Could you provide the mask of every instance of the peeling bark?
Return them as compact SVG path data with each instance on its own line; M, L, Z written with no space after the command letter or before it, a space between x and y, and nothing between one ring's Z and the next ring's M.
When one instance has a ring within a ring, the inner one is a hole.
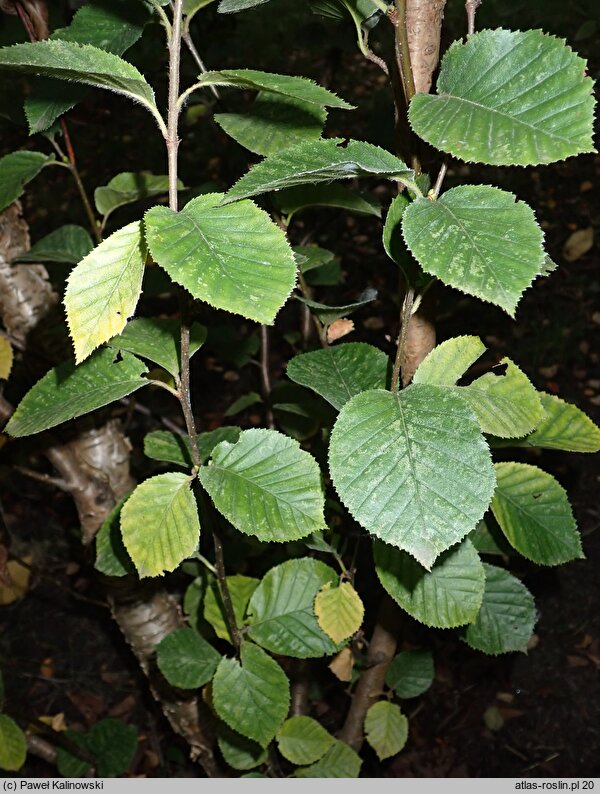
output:
M105 578L105 584L113 615L149 680L153 695L159 702L173 730L189 743L193 760L198 760L208 776L219 776L219 770L201 724L199 706L196 697L173 688L153 669L152 662L157 644L168 634L185 623L180 607L159 582L141 582L135 575L121 578ZM52 442L43 452L60 475L75 502L82 528L83 543L90 543L115 504L134 489L135 483L130 472L130 444L117 420L110 420L98 428L87 419L78 423L80 429L75 437L63 444ZM48 281L48 274L43 266L13 266L8 260L30 249L27 224L20 218L20 205L14 204L0 215L0 315L15 337L24 345L27 338L58 300ZM10 415L11 407L2 397L0 401L0 412Z
M432 76L437 66L439 59L441 28L446 0L408 0L406 7L406 25L410 55L416 93L429 93L432 82Z

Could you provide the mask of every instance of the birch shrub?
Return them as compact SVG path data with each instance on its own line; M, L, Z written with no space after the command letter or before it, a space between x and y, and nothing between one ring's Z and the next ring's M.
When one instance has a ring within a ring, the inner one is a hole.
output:
M96 188L89 212L96 243L81 226L65 225L36 243L24 260L72 264L63 297L73 356L45 374L22 398L4 431L14 440L39 434L148 388L165 389L181 406L186 433L156 428L143 441L151 475L112 511L96 538L96 569L108 576L162 577L183 566L195 576L183 598L188 625L169 634L156 649L156 665L171 686L204 694L216 718L216 742L222 762L233 774L352 777L360 775L362 735L382 760L401 752L410 732L402 701L421 695L434 680L434 662L428 650L401 652L388 662L384 683L360 724L360 740L347 743L307 713L290 712L290 686L301 659L332 666L353 698L368 671L360 649L376 618L365 612L360 585L372 567L384 591L403 612L432 629L453 629L469 647L493 655L526 650L537 618L533 595L505 565L513 553L541 566L557 566L584 556L567 493L556 479L536 465L507 461L506 448L541 448L591 454L600 447L600 431L577 407L538 390L510 357L474 378L464 378L486 350L477 336L448 338L423 357L412 378L401 370L410 320L436 281L504 309L513 318L523 293L555 267L544 251L544 234L530 205L492 184L463 184L444 191L444 165L436 182L417 163L364 141L328 137L324 130L329 108L352 112L352 104L310 79L246 69L201 70L195 84L180 85L180 57L207 0L148 1L124 22L110 3L99 0L79 10L70 25L45 40L0 49L0 69L30 79L25 111L34 147L45 135L59 142L56 123L92 88L111 90L139 104L149 113L147 134L165 137L167 173L120 173ZM400 74L412 132L439 152L439 162L454 160L498 166L550 164L592 150L593 86L584 62L562 40L537 30L481 30L451 44L442 59L434 93L414 93L402 4L370 0L311 0L306 9L354 25L359 51ZM316 394L305 406L292 397L263 428L199 430L189 378L194 355L204 345L208 329L198 321L204 303L262 326L263 368L268 368L267 327L292 298L303 303L319 330L318 348L296 354L287 364L288 382ZM313 288L336 282L333 254L313 245L291 247L286 233L298 211L310 206L332 206L359 213L380 213L368 189L384 179L398 190L384 217L381 246L405 277L396 356L361 342L331 342L331 325L373 299L372 290L352 305L325 305L315 300ZM218 112L214 119L226 134L261 158L232 185L187 200L182 189L192 176L178 171L179 115L192 95L216 89L225 98L235 89L257 95L247 113ZM151 16L163 25L169 56L169 90L166 105L124 53L141 35ZM62 161L40 147L14 151L0 160L0 204L6 208L33 180ZM162 269L180 298L180 313L136 316L149 267ZM14 720L0 714L0 763L8 770L19 766L25 749ZM368 38L393 22L398 60L389 65L374 55ZM269 564L261 577L243 575L227 561L261 549ZM133 222L118 227L119 207L156 196L156 204ZM243 12L268 0L220 0L220 13ZM299 433L285 413L307 418L315 428Z

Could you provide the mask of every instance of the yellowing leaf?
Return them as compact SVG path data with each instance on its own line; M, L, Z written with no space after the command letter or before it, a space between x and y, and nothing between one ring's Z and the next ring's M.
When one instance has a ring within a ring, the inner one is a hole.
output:
M134 222L118 230L94 249L74 268L69 277L64 300L69 328L73 340L77 364L86 359L95 348L123 331L128 318L135 310L141 290L143 273L147 252L140 222Z
M4 606L12 604L24 597L27 592L31 573L30 568L26 567L31 563L32 558L28 555L23 561L26 565L16 560L11 560L7 563L5 568L0 577L0 606Z
M340 643L355 633L360 627L364 614L364 606L358 594L349 582L343 582L337 587L332 587L332 583L328 582L320 590L315 598L314 609L320 628L336 643Z
M408 719L403 715L399 706L387 701L379 701L369 708L364 725L367 741L375 751L380 760L392 757L402 750L408 738Z
M353 661L354 662L352 651L347 647L341 650L332 660L328 666L331 671L338 679L338 680L348 682L352 680Z
M12 368L13 356L12 346L6 337L0 335L0 379L8 379Z

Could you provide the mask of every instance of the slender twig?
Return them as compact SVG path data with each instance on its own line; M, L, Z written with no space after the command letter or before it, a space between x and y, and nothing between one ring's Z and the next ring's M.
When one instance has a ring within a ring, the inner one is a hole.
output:
M324 326L316 315L310 311L309 307L306 304L302 304L304 308L308 310L311 317L321 345L324 348L328 347L328 343ZM307 284L303 275L299 270L298 275L298 285L304 298L308 300L312 299L312 292Z
M407 290L402 306L400 317L400 325L397 349L392 375L390 390L394 393L398 391L400 373L405 351L409 325L414 301L414 289L411 285Z
M185 31L182 36L184 42L202 74L208 71L194 43L189 31ZM221 101L221 95L216 86L210 84L210 89L217 100Z
M275 425L272 407L271 393L272 389L270 369L270 354L269 333L267 325L261 325L260 330L261 341L260 362L261 383L263 398L266 407L265 412L265 417L267 425L270 429L274 429Z
M403 87L406 102L408 106L415 93L415 86L406 26L406 0L397 0L396 5L396 13L394 21L395 27L395 51L397 64Z
M432 199L436 200L439 196L444 179L446 175L448 166L445 160L441 166L433 189L431 195Z
M183 0L175 0L173 8L173 26L171 39L169 43L169 78L167 132L166 141L168 157L169 197L169 208L174 211L178 211L178 150L179 146L178 127L178 117L179 113L178 102L180 78L181 36L182 14Z
M241 638L227 581L222 542L217 529L213 528L213 539L215 554L215 560L220 592L226 614L227 622L232 641L238 655L241 647Z
M477 9L481 4L483 0L467 0L465 6L467 17L467 21L468 27L467 31L468 35L472 35L475 31L475 18Z
M23 475L34 480L51 486L59 489L65 492L71 492L71 489L66 481L60 478L56 478L44 473L38 472L23 466L15 465L14 469Z

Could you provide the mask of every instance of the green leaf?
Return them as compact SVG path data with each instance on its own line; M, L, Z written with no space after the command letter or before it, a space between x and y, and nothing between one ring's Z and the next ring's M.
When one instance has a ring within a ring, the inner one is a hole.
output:
M441 281L466 293L500 306L512 317L523 292L543 270L545 256L542 245L544 236L530 207L524 203L516 200L513 194L488 185L467 185L454 188L446 192L436 201L418 197L405 211L402 220L405 241L424 271L438 277Z
M138 485L125 504L121 512L121 530L124 544L141 578L160 575L166 571L172 571L187 557L193 553L199 542L200 526L196 502L192 492L190 476L182 473L168 473L155 476Z
M171 463L186 468L193 468L193 461L191 455L191 445L188 437L178 433L166 431L153 431L144 436L144 454L149 458L163 462Z
M329 264L334 260L335 256L333 252L315 245L308 245L306 246L296 246L292 247L296 263L301 272L305 274Z
M375 751L380 761L387 759L399 753L405 745L408 738L408 720L398 705L382 700L372 705L367 712L364 724L367 742Z
M448 340L437 346L424 360L418 368L413 379L415 383L429 383L451 387L468 402L476 416L483 432L504 438L522 436L538 425L544 414L539 395L523 372L507 357L498 364L506 369L504 374L489 372L478 378L467 386L453 386L456 382L486 349L477 337L467 336Z
M158 364L174 376L178 375L181 369L181 324L178 319L162 318L138 318L128 322L123 332L118 336L110 340L111 347L127 351ZM193 323L190 328L189 353L191 358L203 345L206 340L207 334L206 327L197 323Z
M13 719L5 714L0 714L0 769L11 772L17 771L22 767L26 760L27 748L25 735L21 729Z
M135 727L124 724L121 720L109 718L96 723L86 735L70 730L66 732L67 738L96 759L96 772L99 777L106 777L113 778L122 776L127 770L135 754L137 747L137 733ZM69 778L86 776L90 771L92 765L72 755L67 751L58 747L57 764L59 772L64 776Z
M187 17L186 22L186 26L188 29L191 20L197 12L206 6L214 0L183 0L183 14Z
M360 757L350 746L336 739L331 747L320 760L310 766L297 769L294 773L294 777L303 778L359 778L362 761Z
M157 175L147 172L123 172L112 178L106 186L96 188L94 195L95 205L100 214L106 217L119 207L155 196L168 193L169 184L168 176ZM178 190L184 189L183 183L178 179Z
M177 283L182 285L196 298L215 306L269 325L288 297L295 283L295 265L293 254L284 234L271 220L268 214L247 200L232 207L220 206L222 194L201 195L189 202L181 212L176 213L165 207L154 207L146 213L145 219L148 243L153 257Z
M280 153L269 157L251 168L226 194L225 203L272 191L300 185L321 183L364 176L385 177L413 187L414 173L401 160L378 146L354 140L344 145L341 138L299 144Z
M473 531L469 534L468 538L473 544L477 551L481 554L500 556L508 557L512 554L513 550L496 524L489 521L482 520Z
M226 612L221 596L218 582L213 581L207 589L204 600L204 618L213 628L217 636L233 644L232 638L229 629ZM258 579L240 575L235 575L226 577L234 614L239 628L247 623L246 616L249 602L259 583Z
M287 369L287 376L295 382L312 389L339 410L353 397L362 392L374 389L384 389L386 385L389 359L386 354L374 347L363 343L346 343L341 345L298 355L289 362Z
M241 663L234 659L222 658L214 678L212 690L213 704L220 718L234 730L266 747L273 738L286 718L290 700L289 681L281 668L263 649L244 641L240 651Z
M437 95L417 94L410 103L409 118L414 131L434 146L463 160L481 162L493 165L530 165L555 162L580 153L593 151L592 132L594 100L592 96L593 82L586 74L586 62L573 53L563 40L536 30L524 31L484 30L468 37L466 43L455 41L444 56L437 84Z
M306 716L293 716L287 720L280 729L276 736L279 752L290 762L297 765L311 764L319 760L331 748L335 741L334 737L313 718Z
M301 296L297 295L297 299L306 305L321 321L326 326L332 324L336 320L347 316L377 299L377 291L372 288L368 288L359 296L358 300L350 304L339 306L329 306Z
M192 628L185 627L174 630L161 640L156 649L158 668L171 685L183 689L196 689L209 682L212 678L217 668L221 658L220 654L198 633Z
M249 770L265 763L268 757L268 752L257 743L230 729L225 723L221 723L218 729L217 742L220 750L227 764L237 770Z
M230 113L215 114L214 118L224 131L240 144L256 154L263 155L273 155L302 141L320 138L328 113L319 106L295 99L261 92L256 99L249 112L244 114Z
M470 541L466 540L459 545L443 554L429 572L406 553L379 542L374 543L374 552L376 572L383 587L396 602L415 619L431 627L440 628L452 628L472 622L476 618L482 602L485 583L484 569L478 555Z
M506 538L517 551L528 559L543 565L556 565L575 559L584 558L581 542L566 492L554 477L538 468L527 464L506 462L496 464L497 485L492 502L492 511Z
M94 246L92 239L85 229L77 225L66 225L57 229L34 244L28 252L18 256L17 261L22 262L44 262L77 264L91 252Z
M122 331L126 324L128 317L134 313L141 292L143 275L147 254L141 222L137 221L122 228L103 241L78 264L70 273L64 298L64 302L70 334L74 344L76 363L80 363L90 355L94 349Z
M481 608L475 621L464 630L463 637L469 646L488 654L494 655L515 651L526 651L536 620L536 610L532 595L520 581L503 569L484 563L485 575L485 591Z
M504 438L512 438L523 435L537 426L543 417L544 413L539 395L525 374L509 358L503 358L499 364L506 366L506 372L500 376L491 371L483 375L465 387L457 387L457 392L466 399L476 416L483 432Z
M210 71L201 75L198 82L199 87L214 85L262 91L295 99L318 106L353 110L353 106L341 99L331 92L307 78L287 75L282 75L247 69L232 70Z
M0 50L0 69L7 69L14 72L56 78L111 90L140 103L154 115L164 125L156 107L153 90L141 74L134 66L115 55L93 46L58 40L52 41L48 40L34 43L15 44Z
M380 205L370 197L364 197L343 185L335 183L330 184L323 183L314 185L308 184L290 188L280 191L273 196L273 201L283 214L289 217L306 208L321 207L341 209L358 214L380 217L381 213Z
M96 538L96 556L95 569L107 576L123 576L135 573L135 567L124 546L121 534L120 523L120 516L126 498L121 500L111 511L102 524Z
M387 254L401 269L409 283L414 284L420 274L420 270L408 251L407 246L402 236L402 228L401 223L403 215L410 202L405 195L400 194L393 199L387 214L383 230L383 245Z
M385 681L386 685L392 689L399 698L412 698L420 695L429 689L433 682L435 674L433 656L429 651L403 651L396 655L386 672Z
M0 711L3 707L5 698L5 689L3 675L1 669L0 672Z
M324 500L319 467L310 454L300 449L299 443L273 430L253 429L242 432L237 443L222 442L213 451L211 463L199 471L199 480L211 497L218 510L240 531L257 537L261 540L283 542L300 538L325 527L323 515Z
M226 417L234 416L244 411L253 405L263 402L261 396L256 392L250 392L241 396L237 399L225 410L224 415Z
M269 2L269 0L221 0L218 9L219 13L234 13Z
M239 427L235 426L226 426L210 431L198 434L197 439L197 443L202 463L206 463L211 456L215 447L223 441L228 442L232 444L236 443L239 439L241 431Z
M545 416L533 432L518 445L587 453L598 452L600 448L600 428L579 408L564 401L557 396L541 392L540 396Z
M55 157L32 151L18 151L6 155L0 159L0 212L6 208L22 195L25 185L37 176L46 164L52 161Z
M439 386L454 386L459 379L464 375L471 365L481 357L486 350L485 346L477 336L461 336L449 339L436 346L425 358L418 367L413 378L413 383L426 383Z
M298 658L315 658L335 653L339 648L319 627L313 608L316 595L323 586L338 579L334 570L326 564L311 558L289 560L269 570L252 596L248 608L248 634L254 641L273 653Z
M68 27L59 29L53 32L50 38L73 42L77 44L90 44L117 55L121 55L141 37L144 26L148 19L148 13L143 3L126 3L119 0L103 0L79 8ZM80 85L63 83L45 79L37 79L33 83L31 92L24 103L31 134L42 132L50 127L57 118L86 96L86 89Z
M71 361L64 362L50 371L27 392L4 430L14 437L32 435L92 411L126 396L149 383L143 376L147 371L146 365L132 355L125 352L117 362L115 350L103 349L94 354L78 367Z
M323 632L337 644L341 643L356 633L362 624L364 613L364 605L354 587L348 582L341 582L338 587L329 581L318 591L314 604L314 611L319 625Z
M440 553L452 546L474 528L487 509L494 489L495 479L489 451L471 410L460 397L445 388L415 383L397 394L381 390L364 392L351 399L341 411L332 432L329 453L330 471L334 485L342 501L356 520L375 536L410 553L426 568L430 568Z

